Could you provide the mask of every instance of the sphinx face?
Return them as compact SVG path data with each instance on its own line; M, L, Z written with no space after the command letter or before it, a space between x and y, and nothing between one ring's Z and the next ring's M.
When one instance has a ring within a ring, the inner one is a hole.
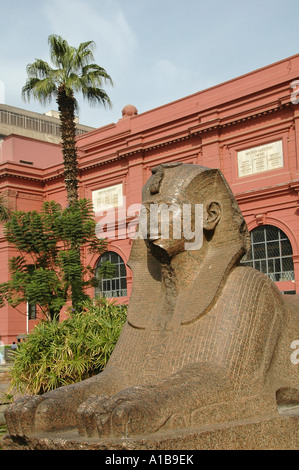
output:
M145 238L150 248L160 248L171 258L182 251L197 250L202 250L206 245L205 241L213 238L216 227L220 220L222 212L221 203L214 199L217 194L215 190L215 176L218 172L194 165L170 164L160 166L152 170L153 174L146 184L143 189L143 209L141 213L143 238Z
M141 216L143 217L144 237L147 241L149 247L155 251L163 250L171 258L186 249L186 245L190 240L190 235L192 238L194 223L195 205L190 203L190 201L185 201L178 197L165 197L164 199L160 193L159 197L151 198L143 203Z

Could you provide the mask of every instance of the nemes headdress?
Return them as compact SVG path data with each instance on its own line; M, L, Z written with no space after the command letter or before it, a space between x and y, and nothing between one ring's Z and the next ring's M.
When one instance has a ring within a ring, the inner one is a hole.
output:
M175 162L160 165L152 169L152 175L143 187L142 196L143 202L154 202L158 198L175 197L176 201L189 201L194 204L202 204L204 208L213 201L217 201L221 210L220 221L210 237L209 249L195 279L192 295L188 294L183 310L184 314L177 314L177 322L182 325L192 323L205 314L214 304L230 270L237 265L250 246L250 238L245 221L230 188L220 170L207 168L199 165ZM129 262L129 266L133 272L133 288L128 311L128 323L137 328L147 328L150 324L150 317L158 311L155 307L161 294L161 266L158 259L154 258L144 239L136 239L133 243ZM153 306L152 312L148 311L149 304Z

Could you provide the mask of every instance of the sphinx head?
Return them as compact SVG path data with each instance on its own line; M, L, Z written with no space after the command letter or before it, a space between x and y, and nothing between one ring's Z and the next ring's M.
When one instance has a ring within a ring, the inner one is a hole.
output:
M157 250L163 251L171 258L186 250L205 250L210 247L230 245L234 244L239 247L240 257L249 250L250 240L246 224L235 199L229 187L220 170L207 168L200 165L184 164L178 163L163 164L152 169L152 175L143 188L143 209L147 222L145 226L147 232L145 237L148 245L154 254Z

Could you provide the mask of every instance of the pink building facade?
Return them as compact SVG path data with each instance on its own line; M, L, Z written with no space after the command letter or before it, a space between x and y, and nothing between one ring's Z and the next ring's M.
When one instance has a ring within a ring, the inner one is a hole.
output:
M151 173L151 169L159 164L177 161L221 169L234 193L252 236L253 249L246 262L269 275L283 293L299 293L299 152L299 106L297 102L297 91L299 80L299 54L271 65L203 91L141 114L132 111L132 107L126 107L123 117L117 122L84 134L77 139L80 174L80 196L93 199L97 220L101 225L106 203L119 206L115 213L116 231L108 226L109 254L118 264L119 271L114 281L101 282L96 292L106 295L113 293L119 302L128 302L132 286L132 273L126 265L129 258L136 219L135 206L141 203L141 189ZM64 187L62 158L59 153L59 146L51 144L46 148L37 149L37 142L22 142L15 135L3 140L0 156L0 191L5 191L15 209L38 210L44 200L57 200L63 207L66 203L66 195ZM22 313L7 307L0 310L0 338L7 343L14 341L17 335L29 331L37 320L29 320L25 305ZM14 250L1 236L0 255L1 259L0 280L7 280L7 263ZM101 261L94 257L89 260L94 267Z

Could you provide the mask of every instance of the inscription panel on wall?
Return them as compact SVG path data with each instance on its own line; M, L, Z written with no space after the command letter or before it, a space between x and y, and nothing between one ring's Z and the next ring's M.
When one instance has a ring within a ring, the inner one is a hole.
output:
M283 167L283 154L282 141L277 141L271 143L241 151L237 153L238 165L238 176L242 177L271 170L278 168Z
M101 189L92 191L92 200L94 212L98 212L112 207L115 208L123 206L123 191L122 184L116 185Z

